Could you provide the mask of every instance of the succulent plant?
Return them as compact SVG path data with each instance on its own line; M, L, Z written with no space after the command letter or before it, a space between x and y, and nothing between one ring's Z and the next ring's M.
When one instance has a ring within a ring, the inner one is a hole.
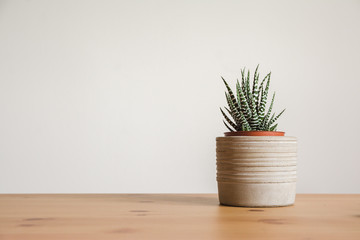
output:
M235 95L223 77L222 78L226 87L227 91L225 94L228 105L228 108L224 107L228 115L220 108L222 114L227 122L223 121L225 125L231 132L238 131L276 131L278 125L276 122L283 113L285 109L278 114L272 113L275 96L275 92L273 93L270 105L266 112L266 107L268 96L271 74L271 72L264 77L264 78L259 85L259 80L258 65L253 76L253 81L250 80L250 71L248 70L246 75L245 68L241 70L241 83L237 79L236 86L236 90Z

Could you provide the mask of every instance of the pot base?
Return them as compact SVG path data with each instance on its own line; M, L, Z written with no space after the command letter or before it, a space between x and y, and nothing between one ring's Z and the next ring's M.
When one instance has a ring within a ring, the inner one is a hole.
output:
M222 205L234 206L243 207L274 207L289 206L294 204L295 200L296 186L296 182L282 183L234 183L218 182L219 200Z
M272 208L283 207L287 207L295 205L293 204L286 205L272 206L242 206L228 205L220 203L220 205L225 206L231 207L248 208Z

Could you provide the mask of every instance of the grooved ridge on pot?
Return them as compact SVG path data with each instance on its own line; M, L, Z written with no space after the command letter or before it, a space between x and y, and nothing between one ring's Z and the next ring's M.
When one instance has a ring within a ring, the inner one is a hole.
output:
M280 206L293 204L295 197L296 171L297 151L297 142L295 137L275 136L232 136L230 137L219 137L216 139L217 143L217 179L219 190L219 196L221 204L240 206Z

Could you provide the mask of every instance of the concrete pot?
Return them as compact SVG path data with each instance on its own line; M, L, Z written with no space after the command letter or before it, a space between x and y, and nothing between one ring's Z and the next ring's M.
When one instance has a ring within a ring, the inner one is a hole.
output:
M247 207L269 207L286 206L294 204L296 191L296 174L297 152L297 141L295 137L281 136L227 136L216 138L217 166L217 180L218 184L219 200L221 204L225 205Z

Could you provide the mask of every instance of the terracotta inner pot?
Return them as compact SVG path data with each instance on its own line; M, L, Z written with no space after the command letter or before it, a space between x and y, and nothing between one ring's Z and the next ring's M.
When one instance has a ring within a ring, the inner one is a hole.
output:
M284 136L285 134L285 132L277 131L239 131L235 132L225 132L224 135L227 136Z

